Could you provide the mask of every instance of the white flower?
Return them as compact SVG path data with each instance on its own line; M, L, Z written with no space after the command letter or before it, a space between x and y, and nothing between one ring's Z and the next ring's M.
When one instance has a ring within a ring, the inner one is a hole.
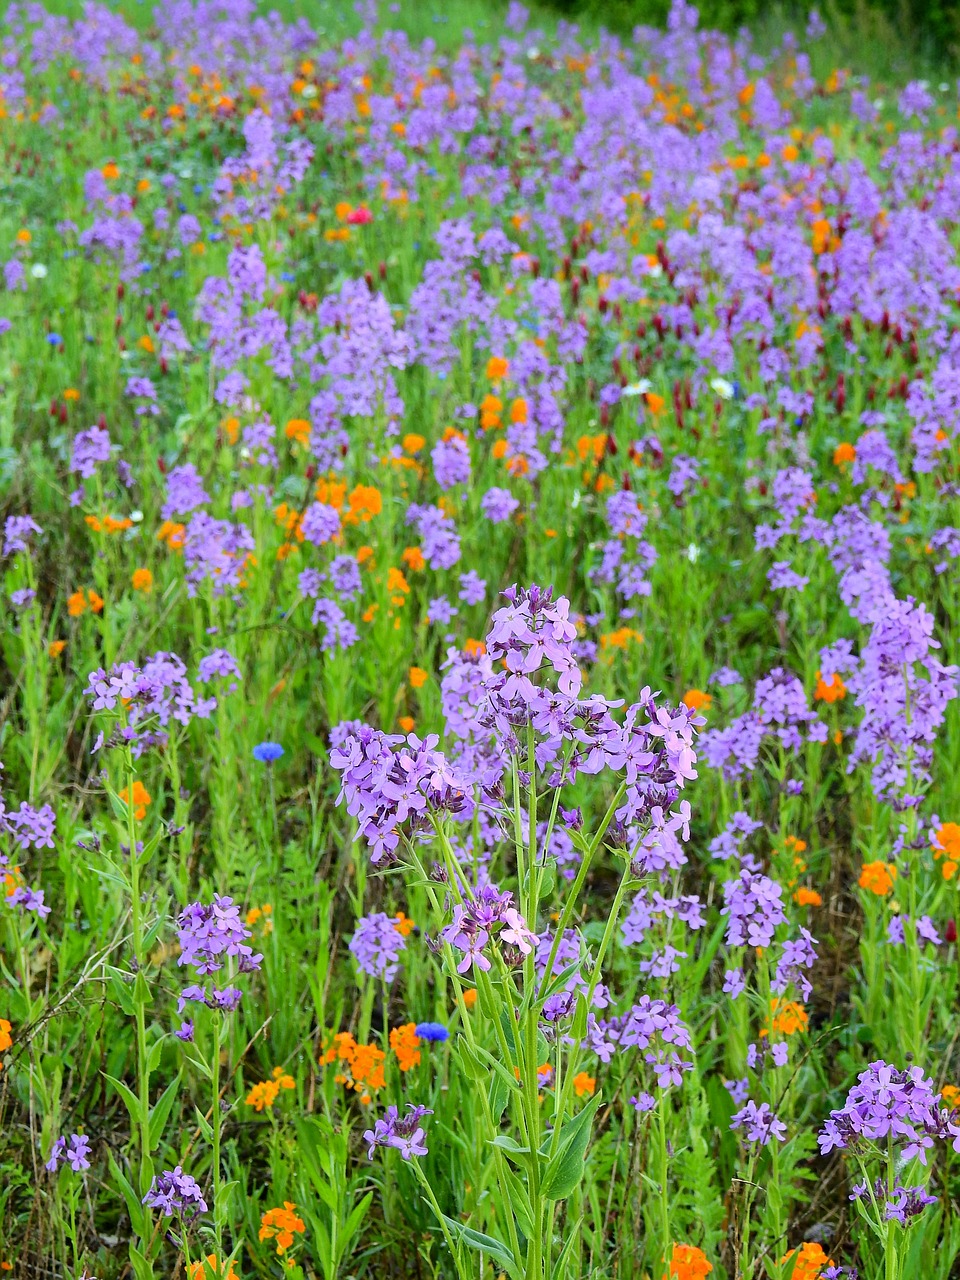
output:
M718 376L711 380L710 385L714 392L723 400L729 400L733 397L734 391L734 387L730 382L723 378Z
M647 265L646 275L654 279L659 278L663 273L662 265L658 262Z
M137 524L142 522L144 518L144 513L139 509L131 512L129 517L132 523Z
M691 564L695 564L699 558L700 554L700 549L696 544L691 542L686 549L686 555L688 560Z
M538 46L533 46L527 50L527 59L534 60L539 57L540 52Z
M307 83L302 90L301 96L305 99L311 99L317 96L317 87L313 84Z
M652 384L649 379L643 378L636 382L628 385L621 390L621 398L631 398L640 396L649 393L652 388Z
M36 279L43 279L47 277L48 271L47 267L41 263L34 263L31 268L31 275Z

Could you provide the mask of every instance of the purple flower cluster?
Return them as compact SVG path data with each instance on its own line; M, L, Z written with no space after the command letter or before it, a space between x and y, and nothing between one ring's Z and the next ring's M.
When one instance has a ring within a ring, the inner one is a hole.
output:
M405 949L405 938L397 926L397 920L380 911L358 919L356 930L348 946L356 960L358 968L361 972L389 983L393 981L399 969L399 957Z
M401 1117L396 1105L389 1106L384 1116L376 1120L373 1128L365 1131L363 1137L368 1146L368 1158L372 1159L377 1149L383 1147L397 1149L408 1162L413 1156L422 1157L428 1154L424 1129L420 1122L425 1116L433 1114L431 1109L408 1103L408 1113Z

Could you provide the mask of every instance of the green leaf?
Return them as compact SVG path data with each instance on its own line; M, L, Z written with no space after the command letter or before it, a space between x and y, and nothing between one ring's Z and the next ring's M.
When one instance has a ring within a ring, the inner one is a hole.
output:
M445 1221L453 1236L469 1247L487 1255L495 1262L514 1280L521 1280L522 1272L512 1252L505 1244L490 1236L472 1229L455 1220L443 1215Z
M490 1144L503 1150L509 1155L513 1157L529 1155L531 1151L530 1147L522 1146L508 1135L498 1134L497 1136L489 1140Z
M213 1136L213 1132L212 1127L202 1111L198 1107L194 1107L197 1124L202 1135L208 1142L212 1142Z
M151 1264L147 1258L134 1244L130 1242L129 1249L129 1256L136 1280L155 1280L155 1273Z
M182 1073L178 1073L163 1092L151 1112L149 1126L150 1150L154 1151L158 1146L180 1086Z
M546 1162L546 1168L541 1183L541 1192L546 1199L557 1200L567 1197L578 1184L584 1172L585 1164L584 1159L589 1141L593 1118L599 1105L601 1097L599 1092L580 1112L565 1123L561 1130L556 1151Z
M509 1205L505 1207L507 1212L513 1211L521 1232L528 1239L532 1238L534 1231L533 1215L526 1189L519 1176L506 1165L503 1170L509 1193Z
M141 1238L144 1234L145 1221L146 1217L144 1208L130 1183L122 1171L113 1153L108 1152L109 1164L115 1181L124 1199L134 1234Z
M106 1078L114 1087L125 1103L131 1122L134 1128L138 1126L140 1118L140 1101L136 1094L122 1081L104 1072Z
M360 1226L369 1209L373 1196L373 1192L368 1192L354 1208L344 1223L341 1234L341 1247L342 1253L346 1252L347 1245Z
M567 1240L551 1271L551 1280L564 1280L566 1269L574 1249L580 1238L580 1228L583 1220L582 1215L570 1228L569 1222L565 1228L567 1232Z

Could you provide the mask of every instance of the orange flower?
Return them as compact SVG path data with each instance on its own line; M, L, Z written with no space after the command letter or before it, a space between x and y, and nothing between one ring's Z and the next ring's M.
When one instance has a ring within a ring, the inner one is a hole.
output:
M311 432L311 423L303 419L292 419L286 424L285 431L286 438L293 440L305 447L309 444Z
M69 597L67 602L68 614L72 617L79 617L86 611L86 598L83 590L78 590Z
M54 640L49 643L47 649L48 655L52 658L58 657L62 652L66 645L66 641L62 640Z
M11 1048L13 1042L10 1033L12 1029L12 1024L4 1018L0 1018L0 1054Z
M394 928L404 937L408 937L416 928L415 922L408 917L401 911L396 914L395 918L396 922Z
M410 433L403 436L402 446L404 451L411 454L415 454L424 448L426 444L426 439L422 435Z
M135 570L132 576L132 585L134 589L147 593L151 593L153 582L153 576L151 570L144 568L140 568Z
M877 860L871 863L864 864L858 881L860 887L879 897L884 897L891 893L897 876L897 869L895 865L886 863L881 860Z
M487 394L481 403L480 408L482 429L486 431L500 426L503 404L500 398L492 394Z
M343 523L348 524L355 524L359 522L368 522L382 511L382 500L380 492L375 486L357 485L351 492L349 496L349 511L343 514Z
M405 733L411 733L415 730L416 722L414 718L407 715L398 717L398 724L401 730Z
M814 693L815 700L824 701L830 704L846 698L846 687L839 675L834 672L829 682L824 681L818 669L817 674L817 681Z
M510 419L513 424L523 424L527 422L528 416L528 410L527 401L523 398L517 398L512 403L510 409Z
M486 368L486 376L491 381L499 381L507 376L509 369L509 361L502 357L491 357L488 361Z
M683 696L682 701L690 710L697 711L708 709L712 704L712 696L696 688L690 688Z
M281 1255L294 1244L294 1234L303 1234L306 1229L304 1222L296 1213L296 1204L285 1201L283 1207L269 1210L262 1215L259 1240L276 1239L277 1254Z
M182 550L184 541L185 525L170 521L164 521L157 533L157 539L166 543L171 550L178 551Z
M790 1250L781 1261L781 1265L793 1259L794 1263L791 1274L791 1280L819 1280L823 1269L834 1265L832 1259L827 1256L819 1243L805 1242L798 1250Z
M141 782L137 780L133 783L131 800L129 786L118 794L125 804L132 804L135 820L144 820L146 813L146 808L152 803L152 799Z
M78 401L80 397L80 391L71 387L65 389L63 393L64 399L70 401Z
M776 998L771 1001L771 1027L773 1031L788 1037L793 1035L799 1030L806 1030L810 1019L802 1005L798 1002L784 1001Z
M960 1088L953 1085L945 1085L941 1091L941 1096L946 1104L952 1109L960 1108Z
M663 1280L702 1280L714 1269L703 1252L695 1246L674 1243L667 1274Z
M415 1033L416 1023L409 1023L391 1030L389 1036L390 1047L397 1056L400 1072L407 1072L421 1063L420 1041Z
M467 1009L472 1009L476 1003L478 998L478 991L474 988L470 988L463 991L463 1002Z
M27 228L23 228L17 231L16 239L18 242L27 244L31 242L32 238L31 232Z
M102 612L104 605L104 600L95 590L88 590L87 595L88 604L93 613L98 614Z
M101 172L103 177L109 180L118 178L120 174L119 168L115 162L110 162L103 166Z
M245 1100L245 1105L252 1106L259 1114L266 1108L271 1108L279 1092L279 1085L272 1080L258 1083L252 1087Z
M486 653L486 647L484 642L478 639L468 638L464 646L464 652L471 656L481 656Z
M818 219L811 225L813 252L818 255L824 253L830 244L831 234L831 227L829 221L825 219Z
M819 893L806 887L799 887L793 896L796 903L801 906L813 906L818 907L822 905L822 898Z
M578 1097L583 1097L592 1095L595 1091L596 1079L590 1076L585 1072L580 1072L574 1078L573 1083L575 1092Z
M836 467L854 461L856 457L856 449L851 443L843 442L835 449L833 456L833 462Z
M387 579L387 590L392 593L396 593L409 594L410 589L404 574L398 569L392 567L388 570Z
M137 344L141 349L148 353L153 353L155 348L152 338L147 333L138 339Z
M646 393L644 397L647 407L652 416L656 417L661 413L665 405L665 401L663 397L656 393L651 391Z
M953 822L948 822L941 825L938 830L934 833L932 847L935 860L943 859L941 866L941 872L944 879L949 881L955 876L960 862L960 825Z
M401 556L402 562L407 566L410 571L415 572L423 571L426 566L426 562L421 550L419 547L408 547L403 552Z
M414 689L419 689L427 682L429 675L427 671L417 666L412 666L409 671L409 680Z
M225 1264L220 1263L215 1254L209 1254L205 1260L199 1260L192 1264L190 1275L191 1280L207 1280L212 1276L220 1280L239 1280L238 1274L231 1263L227 1272L222 1269Z

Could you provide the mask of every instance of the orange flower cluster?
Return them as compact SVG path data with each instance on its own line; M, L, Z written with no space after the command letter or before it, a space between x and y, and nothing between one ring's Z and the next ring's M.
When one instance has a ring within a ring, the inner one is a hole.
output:
M68 598L67 605L69 617L79 617L89 608L93 613L98 614L102 612L104 605L104 600L96 591L79 589Z
M209 1280L210 1275L220 1280L241 1280L232 1263L227 1271L222 1270L225 1264L219 1262L215 1254L210 1254L203 1260L199 1260L192 1264L190 1274L191 1280Z
M674 1244L668 1270L663 1280L702 1280L714 1269L702 1251L695 1246L680 1244Z
M318 482L315 492L317 500L333 507L339 512L343 525L355 525L368 522L382 511L382 500L380 492L375 486L358 484L347 495L347 485L331 476Z
M771 1002L771 1030L787 1037L791 1036L800 1030L806 1030L809 1023L809 1018L802 1004L775 998Z
M892 892L897 875L897 869L895 865L886 863L881 860L877 860L863 865L858 882L859 886L879 897L884 897Z
M165 542L170 549L178 552L182 550L184 544L185 526L176 522L166 520L161 525L156 536L159 541Z
M132 527L132 520L125 517L118 520L108 515L101 517L89 515L83 519L93 532L104 532L108 534L114 534L122 532Z
M683 695L682 702L691 710L697 712L709 709L713 700L711 695L705 692L695 688L691 688Z
M277 1255L281 1255L294 1244L294 1235L304 1233L306 1229L304 1221L295 1213L297 1207L294 1203L285 1201L283 1206L269 1210L262 1215L259 1237L261 1242L268 1239L275 1239Z
M11 1048L13 1043L11 1035L12 1025L8 1020L0 1017L0 1053L4 1053ZM3 1065L0 1061L0 1071L3 1071Z
M359 1044L348 1031L333 1036L334 1044L320 1058L321 1065L328 1065L337 1061L340 1067L335 1078L336 1082L361 1093L361 1102L370 1102L372 1093L384 1087L385 1083L384 1064L386 1054L375 1045Z
M259 1113L265 1109L272 1107L281 1090L293 1090L295 1086L295 1080L280 1067L274 1067L270 1079L254 1085L251 1089L245 1100L246 1105L251 1106Z
M826 1254L818 1243L806 1242L798 1250L790 1250L781 1261L781 1265L794 1259L794 1265L791 1273L791 1280L819 1280L823 1269L834 1265L832 1259Z
M818 669L814 697L815 701L823 701L832 704L845 698L847 690L845 685L839 675L834 673L829 681L824 681L821 673Z
M132 798L130 786L119 793L120 798L127 804L132 805L134 812L134 818L139 821L143 820L146 815L146 808L152 803L152 798L140 781L136 780L132 785Z
M419 1065L421 1061L420 1040L415 1034L416 1023L409 1023L395 1028L390 1031L389 1039L390 1047L396 1055L400 1071L405 1072Z
M935 860L940 861L942 858L941 870L944 881L953 879L960 864L960 825L953 822L948 822L941 825L934 834L932 847Z
M591 1077L585 1072L580 1072L573 1078L573 1084L576 1095L579 1097L591 1096L595 1091L596 1081L595 1077Z

